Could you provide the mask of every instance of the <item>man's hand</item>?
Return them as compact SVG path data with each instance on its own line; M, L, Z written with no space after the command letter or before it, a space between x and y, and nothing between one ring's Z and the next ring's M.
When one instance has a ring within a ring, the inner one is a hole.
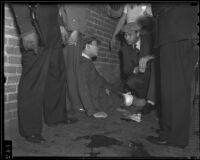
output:
M107 95L109 96L110 94L110 90L106 88L105 90Z
M68 40L68 44L71 45L75 45L76 47L77 44L79 32L76 30L72 32Z
M64 27L62 26L60 26L60 28L62 39L64 45L66 45L68 40L68 33Z
M139 69L138 65L137 68L136 66L133 70L133 74L136 74L140 72Z
M154 56L143 56L145 57L141 57L139 61L139 71L141 72L145 72L147 66L147 62L152 59L154 59Z
M33 50L36 55L38 52L38 42L39 44L38 40L39 42L38 36L35 31L31 31L30 33L26 33L25 35L21 35L22 42L25 50Z

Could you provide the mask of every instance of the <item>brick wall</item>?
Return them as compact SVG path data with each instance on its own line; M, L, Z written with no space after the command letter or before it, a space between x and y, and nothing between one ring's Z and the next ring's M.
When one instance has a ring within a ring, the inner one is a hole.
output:
M5 90L4 94L5 96L5 102L4 117L6 123L17 118L17 90L19 81L21 74L21 54L19 48L19 40L14 23L13 18L7 5L5 5L5 23L4 30L5 28L4 41L4 73L6 77ZM105 11L105 5L98 4L100 5L92 5L88 8L87 13L87 24L88 22L87 30L88 32L92 31L102 40L102 44L100 49L100 53L95 64L98 70L108 81L113 82L119 79L119 65L118 52L119 46L116 45L116 47L111 53L109 50L109 41L112 35L112 33L116 24L116 20L110 18L106 16Z
M115 48L111 51L109 49L109 42L111 38L116 25L116 20L108 17L106 14L105 8L105 4L93 4L88 8L87 17L87 31L89 32L91 31L97 36L101 39L102 43L100 47L100 50L99 55L96 62L94 62L98 71L99 71L101 75L103 75L106 79L112 83L116 82L119 78L119 61L118 52L120 47L118 42Z
M19 40L17 32L14 23L13 18L7 5L5 5L4 10L5 8L4 14L5 12L4 27L4 32L5 30L4 39L4 74L6 77L6 81L4 91L4 104L5 109L4 112L4 116L5 122L8 122L9 120L16 119L17 103L17 91L19 80L21 73L21 64L20 59L21 61L21 56L19 48Z

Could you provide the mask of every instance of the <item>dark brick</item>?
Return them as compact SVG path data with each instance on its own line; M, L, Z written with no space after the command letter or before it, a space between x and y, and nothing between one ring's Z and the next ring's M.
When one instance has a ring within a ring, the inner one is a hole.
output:
M16 29L15 28L11 28L5 27L5 34L14 36L18 36L18 33Z
M20 76L18 75L13 75L15 76L10 76L7 78L7 82L8 84L13 83L19 83Z
M5 84L4 91L6 93L16 92L17 90L17 88L16 84L7 84L6 86Z
M8 101L12 101L17 100L17 93L12 93L8 94Z
M4 66L4 73L14 73L12 74L16 73L16 67L14 66Z
M13 27L14 25L13 17L11 20L11 18L7 19L9 18L5 18L4 21L5 22L4 25L6 26Z
M8 59L10 64L18 64L16 65L21 64L21 57L19 56L9 56L9 58Z
M6 46L5 49L6 50L7 54L14 55L21 55L19 47L10 46Z
M8 39L8 44L12 46L19 46L19 39L9 38Z

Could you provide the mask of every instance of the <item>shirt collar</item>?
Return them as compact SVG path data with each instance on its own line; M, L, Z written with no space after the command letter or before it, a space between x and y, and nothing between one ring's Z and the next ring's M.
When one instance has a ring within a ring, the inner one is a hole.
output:
M139 40L132 46L138 49L139 50L140 50L141 42L140 37Z
M140 50L141 42L140 37L139 39L136 43L136 48Z
M91 59L89 56L82 52L82 56L88 59Z

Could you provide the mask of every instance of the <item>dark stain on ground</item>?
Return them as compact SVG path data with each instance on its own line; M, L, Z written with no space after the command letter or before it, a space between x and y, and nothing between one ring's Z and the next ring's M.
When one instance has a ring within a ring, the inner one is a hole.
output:
M142 143L138 142L136 142L130 141L129 145L126 145L124 144L120 141L114 138L108 137L104 135L87 135L85 136L81 136L76 138L74 141L77 141L81 139L87 139L91 140L90 143L86 144L87 147L91 148L91 153L89 153L91 157L96 157L99 153L100 152L96 153L92 150L95 148L102 147L108 147L113 145L117 145L129 147L127 149L131 151L130 153L130 157L151 157L151 156L147 151Z
M131 157L152 157L147 151L142 143L138 142L136 142L130 141L129 146L131 150Z
M76 141L82 139L89 139L92 141L86 145L87 147L92 148L104 147L108 147L112 145L120 145L124 144L120 141L119 141L114 138L109 137L102 135L89 135L85 136L82 136L78 137L73 141Z

